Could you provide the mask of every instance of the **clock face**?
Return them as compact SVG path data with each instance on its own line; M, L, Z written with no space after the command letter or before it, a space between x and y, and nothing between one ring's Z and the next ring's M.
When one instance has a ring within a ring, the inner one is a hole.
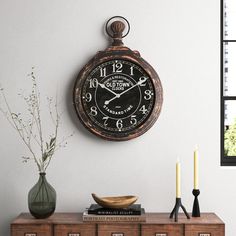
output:
M89 120L97 127L104 132L114 134L114 133L122 135L129 133L141 126L148 118L152 112L155 101L155 91L153 83L149 76L142 67L128 60L120 60L111 60L103 63L95 67L87 76L82 84L81 95L81 100L83 109Z

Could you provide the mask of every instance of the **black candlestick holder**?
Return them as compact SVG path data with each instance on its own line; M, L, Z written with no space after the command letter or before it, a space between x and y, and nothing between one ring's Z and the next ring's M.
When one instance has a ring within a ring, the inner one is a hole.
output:
M183 208L182 209L185 214L188 220L189 218L190 220L190 217L185 208L182 204L181 199L182 198L176 198L176 202L174 207L170 215L170 219L171 217L172 219L175 214L175 222L178 222L178 218L179 208Z
M194 196L194 200L192 212L192 217L200 217L200 209L199 205L198 196L200 194L200 190L198 189L193 189L192 193Z

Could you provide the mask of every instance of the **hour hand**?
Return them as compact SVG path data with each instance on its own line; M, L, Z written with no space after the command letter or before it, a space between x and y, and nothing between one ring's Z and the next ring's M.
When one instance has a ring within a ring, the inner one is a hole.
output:
M100 86L100 87L105 89L110 92L116 96L117 96L117 93L116 93L110 89L105 86L104 84L98 83Z
M115 100L115 99L120 97L120 94L116 94L114 97L109 100L107 100L103 103L106 105L108 105L111 101Z

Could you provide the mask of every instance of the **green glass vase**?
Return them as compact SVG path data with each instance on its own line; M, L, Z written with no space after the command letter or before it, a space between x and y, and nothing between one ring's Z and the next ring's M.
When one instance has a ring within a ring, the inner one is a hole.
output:
M28 207L30 212L35 218L39 219L43 219L48 217L54 213L56 206L56 192L52 186L47 182L46 177L46 173L40 173L39 179L37 183L31 189L28 194Z

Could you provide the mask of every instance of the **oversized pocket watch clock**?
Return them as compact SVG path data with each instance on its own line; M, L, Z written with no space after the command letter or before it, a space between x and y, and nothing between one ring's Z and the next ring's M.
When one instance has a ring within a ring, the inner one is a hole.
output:
M79 74L75 83L73 95L74 104L76 112L81 122L89 131L98 136L107 140L118 141L130 140L143 134L154 124L160 114L163 98L162 86L159 78L156 72L151 65L146 62L140 55L138 51L133 51L123 45L122 39L128 34L130 27L128 22L124 17L117 16L111 18L106 25L106 32L113 40L112 44L106 50L98 52L82 69ZM124 35L122 34L127 25L127 33Z

